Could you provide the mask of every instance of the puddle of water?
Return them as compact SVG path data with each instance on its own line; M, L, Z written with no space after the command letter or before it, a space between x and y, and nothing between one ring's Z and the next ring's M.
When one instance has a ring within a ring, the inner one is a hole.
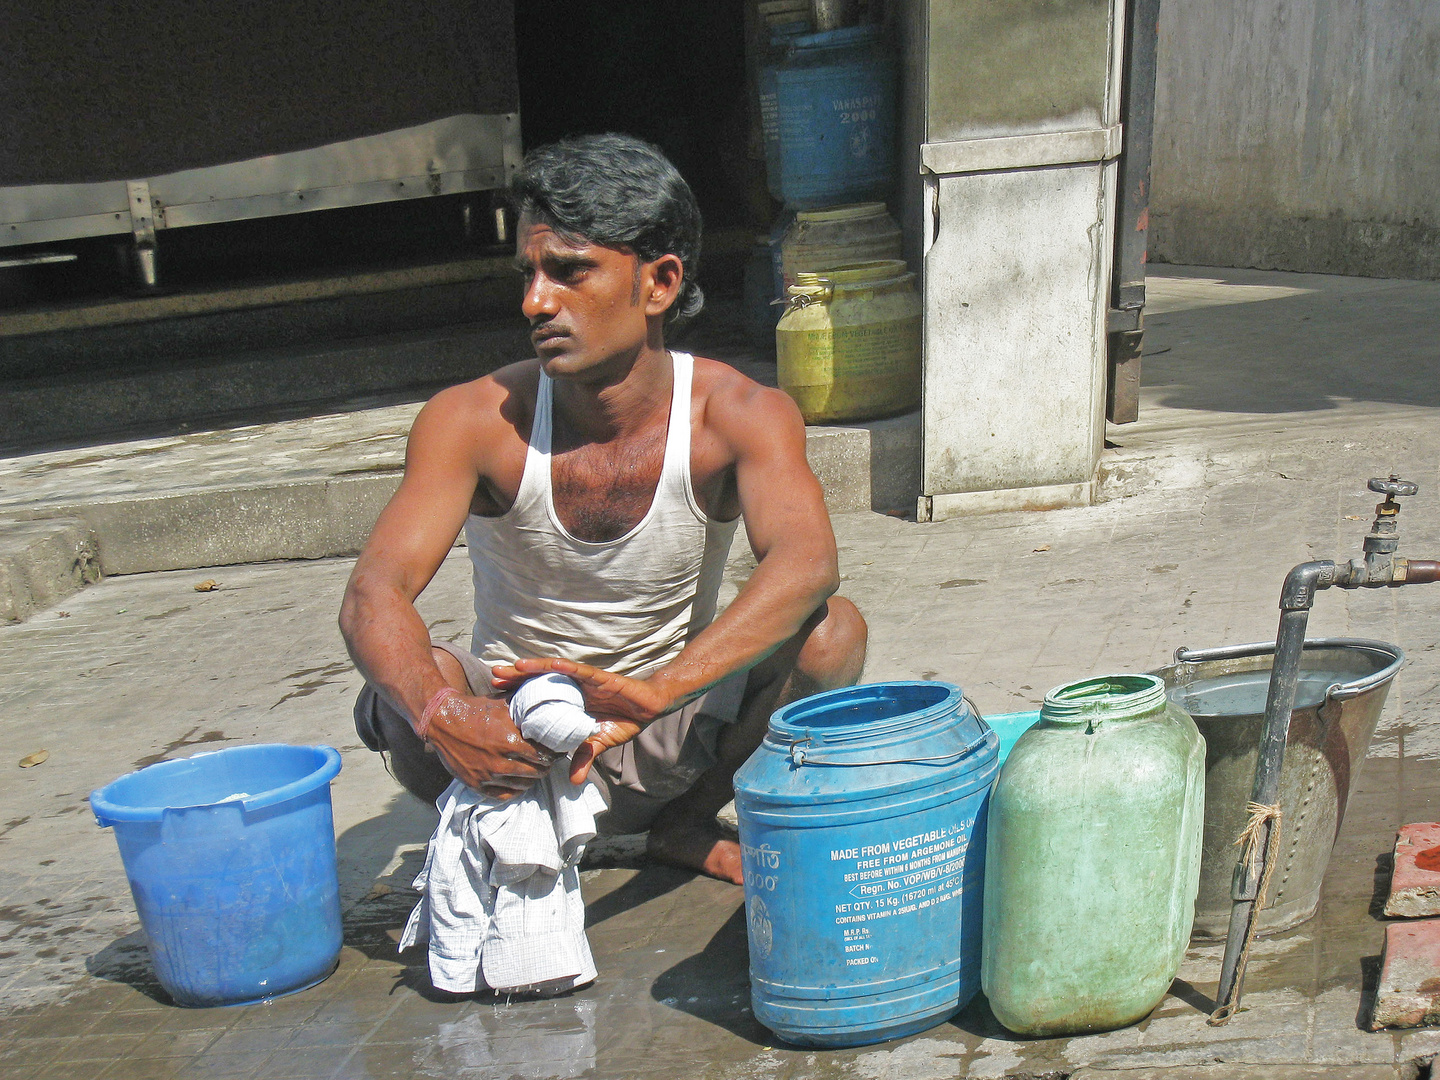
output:
M455 1022L439 1024L436 1040L424 1068L443 1076L453 1076L471 1070L485 1070L486 1075L506 1076L523 1080L572 1080L592 1071L596 1068L595 1000L573 998L511 1006L499 1004L479 1007Z
M167 759L178 750L207 743L228 741L229 737L219 730L212 730L196 736L200 728L195 727L184 735L168 744L155 754L148 755L134 761L133 768L138 770Z

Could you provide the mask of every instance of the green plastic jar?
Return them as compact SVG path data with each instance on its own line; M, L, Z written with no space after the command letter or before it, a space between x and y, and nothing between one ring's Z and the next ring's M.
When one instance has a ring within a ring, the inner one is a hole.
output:
M1038 723L1019 738L997 779L990 806L984 898L982 987L996 1016L1007 1029L1026 1036L1052 1036L1109 1030L1141 1020L1160 1002L1178 970L1189 940L1199 879L1203 822L1205 744L1189 714L1167 700L1163 681L1155 676L1124 674L1060 685L1046 696Z

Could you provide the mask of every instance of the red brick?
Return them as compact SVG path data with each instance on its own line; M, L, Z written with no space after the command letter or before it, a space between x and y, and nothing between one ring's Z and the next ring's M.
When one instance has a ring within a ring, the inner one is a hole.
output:
M1419 1027L1440 1023L1440 918L1387 923L1382 966L1371 1025L1372 1030L1388 1027Z
M1387 916L1416 917L1440 915L1440 870L1422 869L1416 865L1416 856L1440 847L1440 823L1432 822L1406 824L1398 833L1395 848L1390 893L1384 911Z

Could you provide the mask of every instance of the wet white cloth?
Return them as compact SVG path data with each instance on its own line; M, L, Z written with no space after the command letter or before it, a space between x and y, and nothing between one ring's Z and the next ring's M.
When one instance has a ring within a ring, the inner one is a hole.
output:
M530 679L517 690L510 701L511 715L524 736L563 754L547 775L521 796L506 803L481 794L456 779L436 802L441 818L430 843L424 867L414 883L423 893L408 921L399 948L428 942L431 979L435 987L458 994L485 989L558 993L592 981L597 973L584 930L584 908L577 867L587 842L595 836L595 816L606 809L605 799L593 778L576 787L568 778L569 754L599 727L584 711L582 695L575 681L553 674Z

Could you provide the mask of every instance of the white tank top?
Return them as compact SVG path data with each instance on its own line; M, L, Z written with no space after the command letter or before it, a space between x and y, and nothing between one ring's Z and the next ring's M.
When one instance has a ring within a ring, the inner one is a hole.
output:
M555 510L551 483L552 381L540 371L533 423L522 480L512 509L498 517L469 515L465 528L474 579L476 620L471 651L487 664L507 663L519 658L561 657L641 678L673 659L715 616L718 591L737 522L709 519L696 500L690 476L692 355L672 352L673 388L663 468L650 508L638 524L618 539L596 543L577 539L563 527Z

